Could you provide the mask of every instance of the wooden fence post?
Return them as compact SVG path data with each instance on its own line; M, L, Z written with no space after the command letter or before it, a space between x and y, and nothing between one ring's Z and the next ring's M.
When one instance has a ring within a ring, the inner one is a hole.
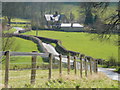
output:
M60 65L59 70L60 78L62 75L62 55L59 55L60 61Z
M76 63L76 56L74 56L74 63L75 75L77 74L77 70Z
M76 86L76 90L79 90L79 86Z
M52 66L53 54L50 53L49 56L49 81L51 79L52 75Z
M92 57L89 58L90 62L90 73L92 76Z
M5 56L6 54L5 67L5 83L4 81L5 88L8 88L9 76L9 68L10 56L10 52L8 51L6 51Z
M31 61L32 65L31 68L32 66L31 73L31 84L35 84L36 71L36 60L37 56L35 55L36 56L32 56L32 60ZM34 53L37 51L32 51Z
M98 71L98 65L97 67L98 62L99 61L95 60L96 64L95 63L96 67L96 74Z
M87 78L87 67L88 69L87 64L87 58L85 56L85 75Z
M105 63L105 60L103 60L102 65L106 64Z
M82 58L84 58L84 54L81 54L80 57L80 75L82 79Z
M93 59L94 61L94 71L96 74L98 70L97 63L98 63L97 59Z
M100 65L103 65L103 60L101 59Z
M70 74L70 56L69 55L67 56L68 62L68 74Z
M96 63L95 59L93 59L94 71L95 73L96 71Z
M102 59L102 65L104 65L104 61L106 60Z

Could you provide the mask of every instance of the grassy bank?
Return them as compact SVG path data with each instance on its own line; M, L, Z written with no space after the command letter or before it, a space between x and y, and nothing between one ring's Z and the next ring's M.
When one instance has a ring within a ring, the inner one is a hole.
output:
M101 42L100 40L96 39L96 34L92 34L77 32L66 32L50 31L39 31L38 33L38 37L39 36L50 38L57 39L61 40L64 47L69 50L75 51L86 54L87 55L91 56L95 58L99 58L108 60L112 57L114 57L117 62L118 60L118 47L113 43L115 43L114 40L117 40L117 35L113 35L113 38L112 36L111 40ZM31 35L35 35L36 32L34 31L30 31L32 32L27 32L23 34ZM91 40L91 38L94 38L94 40Z
M107 60L109 60L114 59L117 63L118 61L118 47L114 44L114 40L117 40L117 35L113 35L113 36L109 41L105 41L101 42L97 39L96 38L96 34L92 34L77 32L66 32L50 31L39 31L38 34L38 36L46 37L50 38L57 39L61 40L63 45L66 49L78 52L83 53L86 55L91 56L95 58L99 58ZM37 49L37 48L36 44L31 41L15 37L12 38L16 41L14 41L13 45L16 49L17 52L29 52L36 51L40 52ZM19 63L16 65L17 64L10 66L13 68L15 65L21 67L25 68L26 67L30 67L30 64L28 65L26 64L17 65L24 62L24 63L28 62L29 64L31 59L31 57L15 57L11 58L11 60L13 63ZM24 34L31 35L35 35L36 33L36 31L29 31L31 32L22 33ZM42 60L39 56L39 60L42 61ZM90 39L95 38L92 40ZM10 31L12 31L11 29Z
M8 42L13 42L10 48L6 49L7 50L14 51L23 52L27 52L38 51L37 47L35 43L29 40L26 40L21 38L15 37L10 37ZM7 41L5 40L9 38L4 38L5 39L3 39L5 43ZM3 47L4 47L4 46L3 45Z
M12 37L16 39L14 43L15 44L19 45L18 46L18 50L16 51L23 52L27 52L38 51L39 52L35 43L29 40L21 39L23 38L14 37Z
M11 40L14 40L13 45L12 44L11 49L7 49L11 51L22 52L30 52L35 51L39 52L37 48L36 44L29 40L27 40L20 38L16 37L12 37ZM10 59L10 69L12 69L17 68L15 69L29 68L31 67L31 57L29 56L12 56ZM41 57L37 57L37 65L39 65L43 62ZM4 61L2 66L3 66L3 70L4 68ZM4 56L3 59L4 60Z
M76 88L74 87L79 86L79 88L118 88L118 82L112 80L107 77L103 73L99 72L100 73L96 74L95 73L92 75L89 74L87 78L85 77L84 72L83 70L83 77L81 80L79 73L77 73L76 77L74 74L74 70L71 71L69 76L68 74L67 76L67 72L66 69L63 69L63 73L62 77L63 78L59 77L58 69L53 69L52 78L49 82L48 79L48 70L37 70L36 75L36 84L34 85L30 85L30 78L31 74L30 76L31 71L30 70L14 71L10 71L10 77L9 86L13 88ZM4 75L3 76L4 78Z

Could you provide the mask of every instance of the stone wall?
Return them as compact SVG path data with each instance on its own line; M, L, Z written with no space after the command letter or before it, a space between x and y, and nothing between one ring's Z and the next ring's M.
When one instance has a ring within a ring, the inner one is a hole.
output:
M53 43L57 44L56 45L55 48L57 52L63 55L71 55L72 56L79 55L79 53L77 52L72 51L68 50L65 50L67 49L63 47L61 41L56 39L52 39L43 37L36 36L34 36L38 38L43 42L48 44Z
M44 47L42 43L43 42L48 44L55 43L56 44L55 49L57 52L63 55L68 55L75 56L81 54L78 52L67 50L65 50L67 49L63 47L61 41L56 39L53 39L42 37L30 35L24 35L16 34L12 34L12 35L13 36L19 37L27 40L32 40L33 42L37 44L38 50L41 52L46 53L47 51ZM8 36L11 36L11 33L10 35Z

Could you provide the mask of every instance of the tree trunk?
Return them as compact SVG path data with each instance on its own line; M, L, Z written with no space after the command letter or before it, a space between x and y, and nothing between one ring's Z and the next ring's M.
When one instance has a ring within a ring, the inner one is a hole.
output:
M11 23L11 17L7 17L8 21L9 26Z
M93 24L93 16L91 10L87 10L85 20L84 24L86 25Z

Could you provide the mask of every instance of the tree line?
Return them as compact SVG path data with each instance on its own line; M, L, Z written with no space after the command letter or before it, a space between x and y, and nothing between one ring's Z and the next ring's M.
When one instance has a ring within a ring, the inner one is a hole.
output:
M97 31L99 32L97 33L107 34L112 32L115 31L117 32L119 30L120 14L120 2L113 3L107 2L81 2L78 4L79 3L75 4L76 3L72 4L75 5L79 6L80 10L82 10L82 13L81 11L77 11L84 14L83 15L84 20L81 22L86 26L88 26ZM66 13L61 9L63 9L62 5L67 5L71 3L50 2L3 2L2 7L2 14L5 18L9 25L10 23L12 18L24 18L31 19L31 22L35 22L37 26L38 24L43 25L45 21L44 15L47 13L47 14L51 14L55 12L56 10L59 14L62 13ZM109 15L109 17L108 17L103 20L103 19L99 17L98 13L100 14L101 12L101 17L103 13L106 12L108 7L113 6L111 5L115 5L116 6L116 10L115 14ZM75 16L73 12L69 12L68 10L69 14L70 15L66 15L66 16L70 22L74 21L75 20ZM81 18L77 21L79 22L82 18ZM108 23L105 23L106 22Z

